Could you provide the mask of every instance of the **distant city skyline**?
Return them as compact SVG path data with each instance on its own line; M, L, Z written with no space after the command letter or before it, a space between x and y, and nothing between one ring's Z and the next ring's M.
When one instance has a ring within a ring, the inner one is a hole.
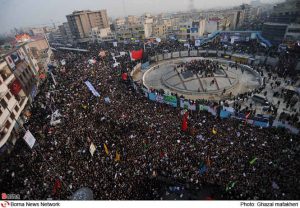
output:
M179 2L174 3L174 0L124 0L102 1L97 2L96 0L53 0L49 1L41 0L0 0L0 34L6 33L10 33L11 30L15 28L28 27L40 27L53 24L54 22L58 27L58 23L66 22L66 15L71 13L76 10L83 10L87 9L92 10L107 9L108 16L113 18L131 15L140 15L144 13L151 13L155 14L163 12L187 11L189 8L190 0L182 0ZM194 0L194 6L197 10L201 9L201 10L217 8L226 8L252 2L250 0L212 0L208 1L204 0ZM274 3L284 1L282 0L261 0L262 3Z

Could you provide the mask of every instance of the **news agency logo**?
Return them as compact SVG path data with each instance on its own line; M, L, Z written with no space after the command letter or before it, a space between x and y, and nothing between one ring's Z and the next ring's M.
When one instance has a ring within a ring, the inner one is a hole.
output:
M10 206L10 203L7 201L2 201L1 203L1 207L4 208L6 208ZM2 196L3 196L3 195L2 194Z
M1 196L2 201L3 200L7 199L7 197L6 193L2 193Z
M18 194L10 194L2 193L1 195L1 199L4 200L8 199L12 200L16 200L20 199L20 195Z

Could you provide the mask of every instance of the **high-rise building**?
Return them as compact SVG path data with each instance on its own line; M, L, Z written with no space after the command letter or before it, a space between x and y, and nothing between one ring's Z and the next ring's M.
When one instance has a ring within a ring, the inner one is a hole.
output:
M79 42L85 42L89 41L89 36L92 29L92 28L96 28L96 27L100 29L109 27L109 23L107 14L106 10L98 10L96 11L84 10L82 11L75 11L71 14L66 16L73 38L74 39Z

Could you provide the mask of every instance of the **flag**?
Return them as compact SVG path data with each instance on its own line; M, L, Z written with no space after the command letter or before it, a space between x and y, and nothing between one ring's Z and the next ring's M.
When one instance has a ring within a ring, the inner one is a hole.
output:
M213 134L217 134L217 132L213 127L212 132Z
M90 149L89 150L92 156L93 156L93 155L96 150L96 146L92 143L91 142Z
M186 130L187 132L188 126L188 112L185 112L184 116L183 114L182 127L181 125L181 130L185 132Z
M120 161L120 155L117 150L116 153L115 161Z
M128 76L127 73L123 73L122 76L122 80L126 81Z
M104 149L107 155L109 154L108 148L107 147L105 143L104 145Z
M61 190L61 181L58 179L56 179L53 189L52 193L55 194L56 194L56 193L60 188Z
M10 86L11 93L16 96L17 94L18 96L18 94L21 90L22 89L21 84L19 81L20 80L15 79L11 85Z
M236 183L236 181L232 182L231 180L226 187L226 192L232 189L232 187L233 189Z
M253 165L256 161L258 158L256 157L250 161L250 165Z
M143 55L143 50L141 49L139 50L134 50L130 52L131 56L131 59L134 60L138 60L142 59Z

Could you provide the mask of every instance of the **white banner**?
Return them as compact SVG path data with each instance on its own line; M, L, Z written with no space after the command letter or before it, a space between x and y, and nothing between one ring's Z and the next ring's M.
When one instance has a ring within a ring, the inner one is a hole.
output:
M92 156L93 156L93 155L96 150L96 146L92 143L91 142L90 149L89 150Z
M116 47L117 47L117 42L113 42L113 46Z
M34 145L36 140L29 130L27 130L23 138L31 149L32 149Z

